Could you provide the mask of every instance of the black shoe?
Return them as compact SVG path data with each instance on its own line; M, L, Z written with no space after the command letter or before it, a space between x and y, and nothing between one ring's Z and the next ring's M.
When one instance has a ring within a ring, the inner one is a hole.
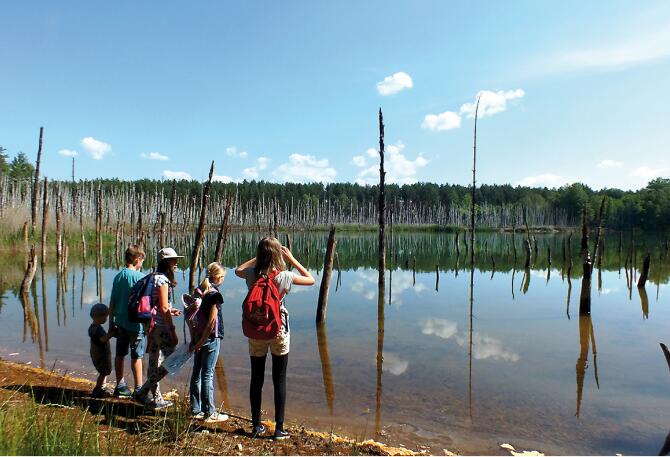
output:
M276 429L274 433L273 438L275 440L284 440L290 438L290 434L286 431L282 429Z
M259 425L254 426L251 433L251 437L253 438L257 438L266 433L267 429L266 428L263 424L259 424Z
M100 399L103 398L108 398L109 396L108 392L106 392L103 388L97 387L96 386L91 393L91 397Z

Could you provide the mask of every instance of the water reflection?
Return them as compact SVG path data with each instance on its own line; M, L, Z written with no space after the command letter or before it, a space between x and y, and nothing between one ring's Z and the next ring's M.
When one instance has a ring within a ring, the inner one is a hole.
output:
M597 355L594 331L591 316L588 314L579 316L580 353L576 365L577 401L575 417L579 417L581 409L583 394L583 390L585 374L588 367L588 359L589 345L592 349L594 368L594 375L598 389L599 383L597 371Z
M325 395L330 416L333 415L335 394L332 372L328 347L327 335L325 322L321 324L317 323L316 326L317 340L321 365L322 369L322 373Z
M383 365L384 359L383 354L385 326L385 306L384 299L385 295L384 270L379 270L378 292L377 315L377 342L376 365L376 393L375 397L376 401L375 416L375 432L378 436L381 432L381 417L382 395L382 383Z
M637 287L638 292L640 299L641 306L643 317L643 319L648 319L649 317L649 301L647 293L645 287Z

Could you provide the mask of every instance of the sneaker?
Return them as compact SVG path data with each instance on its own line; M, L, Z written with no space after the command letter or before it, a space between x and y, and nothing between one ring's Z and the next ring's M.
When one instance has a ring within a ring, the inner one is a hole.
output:
M205 413L203 412L199 412L191 415L191 419L196 420L201 420L205 419Z
M283 440L289 438L290 438L290 434L286 431L282 429L276 429L274 433L273 438L275 440Z
M158 411L166 409L172 406L173 406L173 402L166 400L162 399L160 400L154 401L147 404L148 408L153 410L154 411Z
M204 420L206 424L207 423L215 423L227 421L230 417L226 414L215 412Z
M109 395L107 391L100 387L95 387L91 393L91 397L96 398L105 398L109 397Z
M127 398L132 396L132 393L129 389L126 383L122 383L118 384L114 390L113 396L116 397L120 397Z
M257 438L261 435L265 434L267 430L265 426L262 424L253 427L251 434L252 439L253 438Z

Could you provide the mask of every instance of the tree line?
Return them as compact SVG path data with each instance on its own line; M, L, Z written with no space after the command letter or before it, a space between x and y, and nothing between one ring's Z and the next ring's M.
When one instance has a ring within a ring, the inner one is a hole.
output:
M571 227L580 225L583 208L587 208L591 218L595 218L603 198L606 198L606 225L613 229L639 228L653 230L670 230L670 179L658 178L649 182L647 186L636 191L613 189L594 190L581 183L575 183L557 188L534 188L507 184L481 185L476 188L475 197L478 225L495 228L522 226L525 214L531 226ZM296 218L301 222L318 225L330 223L375 224L378 185L364 186L354 183L288 183L280 184L263 181L245 181L238 183L213 182L210 193L212 202L224 202L229 191L235 198L234 222L243 225L266 225L276 206L281 208L280 219ZM404 185L386 184L385 189L389 222L400 224L428 224L466 226L472 198L470 186L452 184L417 183ZM172 193L181 201L197 203L201 197L203 184L197 181L141 180L96 179L76 182L66 181L52 183L74 195L79 189L98 189L108 196L121 193L166 200ZM8 162L5 148L0 147L0 178L3 182L4 202L9 194L30 192L35 169L22 152Z

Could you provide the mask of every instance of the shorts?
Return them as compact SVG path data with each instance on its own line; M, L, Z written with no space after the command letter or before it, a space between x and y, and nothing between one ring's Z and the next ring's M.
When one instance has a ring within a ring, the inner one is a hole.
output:
M145 352L146 340L143 332L138 333L129 331L124 328L119 326L117 327L116 346L116 357L125 357L130 350L131 359L134 360L142 359Z
M111 353L108 345L107 348L91 348L90 354L94 366L97 371L100 375L106 376L110 375L112 370Z
M290 333L284 333L282 332L275 338L271 340L264 340L248 338L249 355L253 357L262 357L266 355L269 347L271 354L278 356L282 356L289 353L290 345Z

